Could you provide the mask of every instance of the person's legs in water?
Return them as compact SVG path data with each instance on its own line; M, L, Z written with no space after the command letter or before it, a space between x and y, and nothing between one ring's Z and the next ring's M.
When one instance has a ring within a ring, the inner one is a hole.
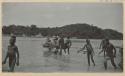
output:
M69 46L67 49L68 54L70 54L69 50Z
M57 47L56 50L56 56L59 52L59 47Z
M123 70L123 61L119 61L121 62L117 65Z
M90 65L90 55L91 54L87 53L88 65L89 67Z
M65 55L66 53L66 49L64 47L63 51L64 49Z
M94 61L92 53L91 55L91 61L92 61L94 66L95 66L95 62Z
M56 56L58 52L58 48L56 48L55 52Z
M48 48L48 51L51 52L51 48Z
M58 46L56 46L56 54L60 53L59 52L60 47Z
M104 61L104 65L106 71L107 69L107 59L105 57Z
M16 59L14 58L15 59L11 58L9 60L9 66L10 70L8 71L13 72L14 70L14 68L16 63Z
M114 57L111 57L111 63L114 67L114 69L117 69L116 64L114 62Z
M16 61L15 58L12 64L12 65L11 69L13 73L15 65L16 63Z
M105 57L104 58L104 65L106 71L107 69L107 61L112 59L108 56L107 56Z
M64 51L65 55L66 53L66 48L67 50L66 45L65 43L62 47Z
M60 53L58 54L62 55L62 47L60 47Z
M57 54L57 49L55 49L54 54Z
M13 58L11 57L9 57L9 72L11 72L11 68L13 60Z

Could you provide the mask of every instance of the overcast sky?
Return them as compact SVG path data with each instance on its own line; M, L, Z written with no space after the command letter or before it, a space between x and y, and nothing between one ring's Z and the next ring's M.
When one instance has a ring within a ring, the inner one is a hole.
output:
M39 26L37 27L58 27L63 26L68 24L81 23L85 23L92 24L95 26L97 26L103 29L114 29L120 32L124 31L123 30L123 8L122 4L118 3L110 4L109 2L108 4L104 3L3 3L2 12L3 16L2 14L3 25L17 24L18 25L28 25L35 24Z

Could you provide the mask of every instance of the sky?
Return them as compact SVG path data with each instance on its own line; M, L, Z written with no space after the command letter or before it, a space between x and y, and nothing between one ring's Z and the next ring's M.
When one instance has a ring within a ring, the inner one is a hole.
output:
M123 7L122 3L3 3L2 6L2 23L7 26L11 24L22 25L26 26L29 25L34 24L38 26L36 27L59 27L70 24L80 23L84 23L93 24L93 25L103 29L113 29L118 31L119 32L123 32Z

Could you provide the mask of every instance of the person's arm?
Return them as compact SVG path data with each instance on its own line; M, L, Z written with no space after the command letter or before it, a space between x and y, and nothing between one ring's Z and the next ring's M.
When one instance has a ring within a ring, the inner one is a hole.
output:
M105 47L103 51L104 51L104 58L105 58L107 47Z
M104 51L104 59L105 57L105 49Z
M101 41L99 49L101 49L103 41Z
M5 58L3 62L1 63L4 64L5 64L7 59L8 59L9 55L8 56L9 47L8 45L8 50Z
M93 54L95 54L93 48L91 44L90 43L91 49Z
M70 46L72 46L72 43L70 39Z
M114 51L114 57L116 57L116 49L112 44Z
M17 47L16 48L17 59L17 65L19 65L19 52Z
M86 45L85 43L84 47L77 51L77 53L78 53L83 50L85 49Z
M8 59L9 55L8 57L8 52L3 62L1 63L4 64L5 64L7 59Z
M103 48L98 54L101 54L103 52L105 52L103 51L107 48Z
M58 43L60 47L60 42L61 42L59 38Z
M104 50L102 50L97 54L101 54Z

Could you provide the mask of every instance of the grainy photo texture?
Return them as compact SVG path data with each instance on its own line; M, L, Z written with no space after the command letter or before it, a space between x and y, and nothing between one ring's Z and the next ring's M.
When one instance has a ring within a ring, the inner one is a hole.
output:
M123 72L123 3L48 3L24 3L26 2L19 3L13 2L9 3L5 2L7 3L2 3L2 72L20 72L25 73L23 72L29 73L27 72L36 73L50 73L54 72L69 73L73 72L78 73L86 73L90 72L90 73L94 72L99 73L116 73Z

